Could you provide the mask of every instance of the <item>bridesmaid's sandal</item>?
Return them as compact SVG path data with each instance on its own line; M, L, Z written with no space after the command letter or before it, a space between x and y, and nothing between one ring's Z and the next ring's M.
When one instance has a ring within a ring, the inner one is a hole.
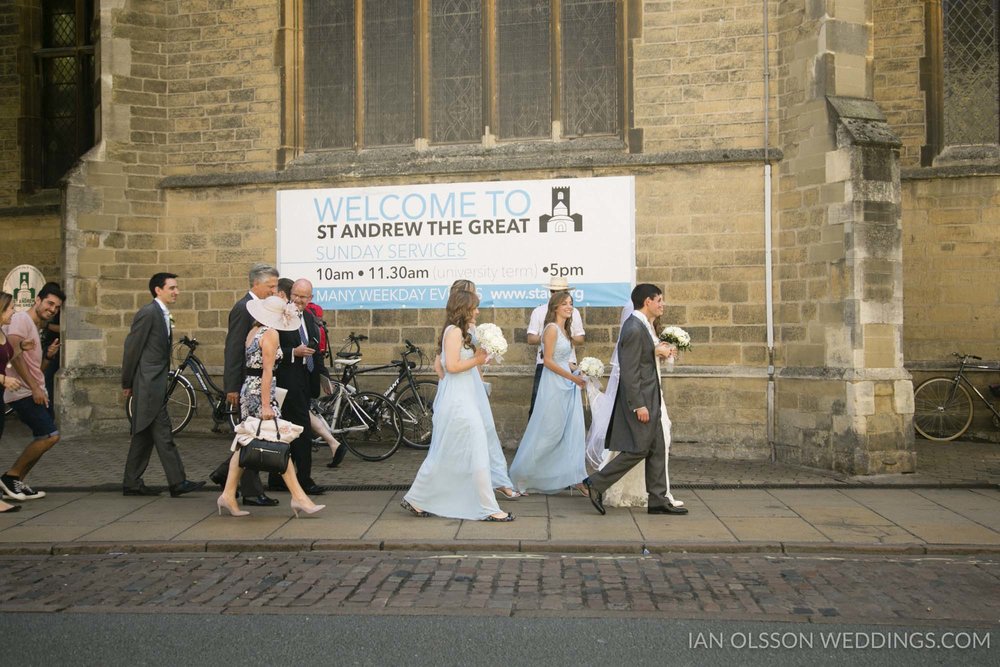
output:
M515 516L511 513L507 513L505 517L498 517L494 515L490 515L483 519L483 521L490 522L510 522L515 520Z
M417 517L424 518L432 516L430 513L422 510L418 510L414 507L407 501L403 500L400 504L401 507L409 512L413 515Z
M589 497L589 492L587 486L583 483L579 483L571 487L571 496L573 488L574 489L580 492L584 497Z
M495 490L495 495L500 499L513 501L527 494L520 493L508 487L497 487Z

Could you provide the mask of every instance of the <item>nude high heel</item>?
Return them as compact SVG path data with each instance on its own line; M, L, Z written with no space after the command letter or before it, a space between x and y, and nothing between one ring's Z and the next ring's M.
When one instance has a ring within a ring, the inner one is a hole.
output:
M223 496L219 496L217 500L217 506L220 517L222 514L222 510L225 509L229 512L231 516L237 517L246 516L250 514L248 511L239 510L235 510L230 507Z
M314 505L311 507L307 507L292 499L290 502L290 506L296 518L298 518L298 512L301 511L310 515L318 512L326 507L325 505Z

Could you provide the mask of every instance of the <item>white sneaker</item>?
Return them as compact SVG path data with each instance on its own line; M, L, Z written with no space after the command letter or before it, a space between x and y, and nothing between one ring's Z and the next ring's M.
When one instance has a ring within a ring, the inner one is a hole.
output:
M18 480L8 475L0 475L0 489L5 497L21 501L25 500L24 494L19 492L17 486Z
M22 500L37 499L45 497L46 493L43 491L36 491L32 489L26 484L20 480L14 480L14 490L22 495Z

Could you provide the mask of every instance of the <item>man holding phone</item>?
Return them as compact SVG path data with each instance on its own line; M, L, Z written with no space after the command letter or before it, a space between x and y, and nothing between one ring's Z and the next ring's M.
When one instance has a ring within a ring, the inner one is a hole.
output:
M319 396L321 375L327 374L322 355L317 354L319 335L319 326L315 318L306 308L313 296L313 285L308 279L299 279L291 285L289 297L301 315L301 325L298 331L279 331L279 340L282 356L276 372L277 386L288 390L281 408L281 418L303 427L303 433L290 444L291 457L295 465L297 477L305 492L311 496L322 494L325 490L311 478L313 432L310 424L309 407L311 398ZM280 476L271 474L267 486L272 490L284 490L285 486Z

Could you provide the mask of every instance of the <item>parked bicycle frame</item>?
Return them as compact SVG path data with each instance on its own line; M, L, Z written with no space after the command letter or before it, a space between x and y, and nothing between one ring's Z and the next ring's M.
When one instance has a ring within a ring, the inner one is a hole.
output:
M914 426L916 431L928 439L936 441L950 441L959 437L967 431L973 418L973 402L969 392L963 384L968 386L990 410L993 415L992 420L995 427L1000 428L1000 412L994 406L965 376L966 367L984 370L998 370L996 365L969 364L969 360L982 361L979 356L953 353L960 361L959 369L953 378L931 378L920 384L914 392Z
M183 336L178 343L188 348L185 358L176 369L170 371L167 388L166 403L172 426L172 433L176 434L182 431L191 421L197 410L197 401L194 387L183 373L190 367L198 384L197 390L204 394L212 407L213 431L218 433L225 432L221 425L225 423L232 430L239 421L239 409L227 404L225 392L213 382L204 364L194 353L200 343L195 339ZM131 424L133 417L132 396L126 402L125 408L127 417Z
M331 432L347 449L360 458L367 461L385 460L397 450L402 440L400 419L396 407L388 398L373 392L358 392L354 387L325 377L330 383L329 393L311 402L311 410L327 424ZM356 364L358 360L334 360L335 364L344 366Z
M436 380L416 380L413 371L418 367L417 363L407 358L412 355L418 355L423 366L424 357L423 352L408 340L404 340L405 347L401 354L401 358L388 364L358 370L356 363L345 364L341 379L341 383L353 385L357 389L357 376L377 371L394 368L398 371L397 378L381 393L396 406L402 420L403 436L403 444L412 448L426 450L430 445L432 432L433 406L438 384ZM347 361L360 359L362 355L360 343L369 338L365 335L352 332L336 355L338 359Z

